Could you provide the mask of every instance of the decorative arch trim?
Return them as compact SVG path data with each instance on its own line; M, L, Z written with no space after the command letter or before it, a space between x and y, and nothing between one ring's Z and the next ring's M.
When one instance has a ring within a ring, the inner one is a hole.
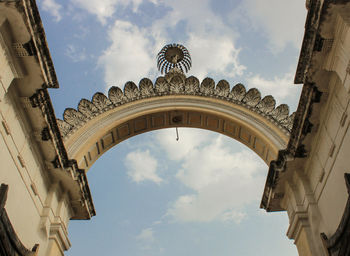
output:
M278 150L285 148L289 138L293 122L294 114L289 115L289 108L285 103L276 107L274 98L270 95L262 98L260 92L255 88L248 90L241 84L237 84L230 90L229 82L222 80L216 84L212 78L205 78L200 84L198 79L193 76L186 78L181 74L168 74L164 77L158 77L154 85L150 79L146 78L142 79L137 87L133 82L126 82L123 92L119 87L111 87L108 93L108 97L98 92L93 96L91 101L83 99L79 102L77 109L68 108L64 111L63 120L57 120L69 157L76 159L80 168L88 169L96 159L111 147L125 139L141 133L153 130L171 127L192 127L212 130L229 136L245 144L258 154L267 164L277 156ZM126 129L124 136L120 135L120 129ZM155 124L157 117L160 125ZM174 122L177 117L181 121Z

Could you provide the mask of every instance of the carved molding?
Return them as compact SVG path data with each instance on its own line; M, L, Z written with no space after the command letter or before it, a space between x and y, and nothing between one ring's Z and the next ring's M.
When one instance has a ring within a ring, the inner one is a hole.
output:
M50 227L50 233L49 238L54 240L57 241L60 246L63 250L68 250L71 246L71 244L68 238L68 233L64 226L61 222L56 222L58 223L52 223Z
M306 79L306 75L314 50L316 50L315 45L317 34L317 30L322 9L321 1L307 1L308 10L308 14L306 19L304 36L301 50L295 78L293 82L297 84L304 83Z
M325 20L328 24L332 24L332 22L326 20L332 15L344 18L348 21L348 16L349 0L307 0L306 4L307 6L308 12L305 25L305 31L296 73L294 83L299 84L310 81L310 77L312 74L309 69L314 70L316 67L313 61L320 52L327 54L334 50L334 48L339 48L339 46L334 47L333 44L337 44L336 39L327 37L323 39L322 35L325 33ZM331 54L331 58L322 64L329 62L326 68L332 70L336 67L332 67L335 60L334 56L338 57L344 55L343 53ZM331 28L332 32L335 32L339 29L333 24ZM336 12L332 9L336 6L338 8ZM322 69L325 67L318 67Z
M303 158L307 156L307 152L303 143L305 136L312 131L312 124L309 119L312 113L312 107L314 103L319 103L322 93L318 91L316 85L312 83L305 83L301 95L297 111L295 112L289 117L293 123L290 127L294 129L290 133L290 137L287 148L278 152L278 156L275 161L271 161L260 207L266 209L267 211L276 210L282 210L279 204L280 200L271 198L272 191L274 190L277 185L280 173L285 171L287 163L295 158Z
M53 63L48 46L46 38L44 29L36 2L37 1L31 0L25 0L21 1L15 1L18 12L22 14L23 19L26 24L28 32L31 34L32 40L29 45L24 43L24 50L20 54L24 54L28 53L28 56L35 55L40 64L45 81L45 86L49 88L58 88L59 86L56 74ZM4 2L10 2L9 0Z
M69 159L59 131L60 123L56 121L56 119L51 101L47 89L39 89L30 99L32 107L38 107L42 112L43 116L47 123L47 128L42 131L41 134L43 140L47 139L52 141L55 147L57 153L56 158L51 161L50 166L53 165L54 168L61 168L69 171L64 173L75 180L80 191L80 200L84 202L84 206L76 209L77 216L73 216L73 218L80 219L89 219L96 214L93 203L85 172L79 168L75 160ZM68 115L67 111L67 118L73 122L74 118L78 118L84 116L81 112L74 110ZM108 101L101 100L101 96L96 96L95 94L94 102L107 102L104 104L108 105ZM90 103L86 104L90 106ZM75 113L78 116L74 116Z
M293 125L294 113L289 116L289 108L286 104L282 104L275 108L275 99L270 95L262 98L260 93L256 88L252 88L247 92L245 88L242 84L236 84L230 92L230 86L228 82L224 80L219 81L216 85L213 79L207 77L200 84L198 79L192 76L187 78L177 74L170 77L158 77L154 85L150 79L146 78L142 79L137 87L132 81L125 84L124 91L117 87L111 87L108 93L108 97L99 92L92 97L92 101L83 98L79 103L77 109L68 108L64 111L63 120L58 119L57 123L61 133L62 137L67 138L87 122L98 115L122 105L147 98L171 95L189 95L201 97L215 98L232 103L233 108L236 105L242 106L260 115L268 121L273 123L285 133L289 135Z

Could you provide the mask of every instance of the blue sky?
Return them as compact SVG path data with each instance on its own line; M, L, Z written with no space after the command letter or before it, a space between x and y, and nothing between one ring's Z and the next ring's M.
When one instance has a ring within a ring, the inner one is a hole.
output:
M65 255L126 255L130 256L181 255L245 255L298 255L292 242L285 236L288 226L286 213L265 213L259 207L268 167L251 151L234 140L208 131L179 128L180 140L176 141L175 129L163 130L134 137L116 146L103 155L87 173L97 213L91 221L71 221L69 231L72 247ZM288 103L293 112L296 108L301 87L293 83L302 38L306 12L304 0L274 0L176 0L38 0L49 46L60 85L59 89L50 91L56 114L60 119L65 108L76 107L81 98L90 99L97 90L106 93L111 85L122 87L128 81L137 82L145 76L154 81L160 75L156 68L156 54L166 43L182 43L191 52L192 68L187 75L194 75L201 80L208 76L217 81L225 78L230 84L243 83L248 88L256 87L265 95L272 94L279 103Z

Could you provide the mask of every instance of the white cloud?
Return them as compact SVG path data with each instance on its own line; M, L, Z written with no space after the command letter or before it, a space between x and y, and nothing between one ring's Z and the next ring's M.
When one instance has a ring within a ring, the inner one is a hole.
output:
M59 4L54 1L56 0L43 0L41 1L43 10L48 12L53 16L55 17L56 21L56 22L60 21L62 17L60 12L62 8L63 7Z
M163 18L155 22L154 27L159 30L165 30L166 32L167 27L174 27L178 22L182 21L186 22L186 28L182 32L187 34L195 34L202 37L210 37L214 38L219 35L225 35L234 38L238 35L227 25L223 21L223 17L214 13L211 6L211 0L194 0L190 1L186 0L181 0L175 1L169 0L165 0L161 2L172 10L166 14Z
M132 10L137 13L139 6L144 0L102 0L104 1L98 0L71 0L75 5L85 10L94 15L96 15L99 20L102 24L106 24L106 19L111 17L114 13L115 12L117 7L126 8L124 7L132 6ZM157 3L157 0L150 0L150 2Z
M240 10L244 12L245 18L248 17L256 29L262 29L267 34L267 38L271 43L271 47L272 51L281 51L288 43L292 43L297 49L300 48L303 34L303 29L306 15L305 0L246 0L242 2Z
M163 129L157 132L155 135L157 143L164 149L167 154L168 158L172 160L178 160L176 161L182 160L188 155L196 148L203 144L203 143L207 142L208 138L208 132L203 130L183 128L178 128L179 136L179 141L176 141L175 129Z
M237 76L241 76L246 68L244 65L240 64L238 58L240 50L235 48L235 46L231 38L225 36L213 37L204 36L204 37L193 34L191 34L186 44L190 50L192 57L193 67L190 73L196 76L199 80L203 79L211 73L217 76L223 76L232 78Z
M185 0L171 1L170 0L162 2L172 9L165 17L154 22L152 29L152 34L160 33L167 38L173 38L173 34L169 34L170 28L174 28L179 22L184 22L186 25L181 32L181 36L186 35L186 39L183 43L188 49L191 55L193 64L190 73L196 76L201 80L211 73L218 77L226 76L231 78L242 75L246 67L239 63L239 56L240 50L235 46L235 42L237 35L235 31L224 23L221 17L213 12L210 6L210 1L206 0L197 0L189 1Z
M246 206L260 199L265 177L263 170L267 169L262 160L257 162L257 157L254 153L246 151L238 152L234 152L227 141L232 140L220 135L209 134L198 130L189 130L193 135L198 131L197 137L201 139L196 141L192 147L188 146L187 138L180 139L186 146L179 145L178 151L184 151L185 153L176 155L175 159L183 161L181 167L176 176L179 181L189 188L193 190L193 193L183 195L178 198L168 210L167 215L172 217L175 221L190 222L207 222L216 220L225 221L232 221L239 223L246 215L244 210ZM165 143L160 144L169 155L170 158L174 156L175 149L173 144ZM165 139L163 133L159 138Z
M113 26L109 33L109 38L112 42L108 49L104 51L103 55L99 59L99 64L103 66L105 71L105 81L108 86L115 85L123 88L125 83L128 81L133 81L137 84L144 77L148 75L155 70L155 50L151 39L145 31L130 23L125 21L121 21L117 20Z
M87 56L85 50L85 48L79 49L77 49L74 45L70 44L66 46L65 55L70 58L73 62L78 62L86 60Z
M257 88L261 92L262 96L265 96L272 93L274 97L279 104L282 103L295 104L300 94L301 88L300 86L294 84L294 72L289 72L280 77L275 77L271 80L263 78L261 75L254 75L247 78L247 83L250 85L248 86Z
M130 152L126 157L125 164L128 170L127 171L128 176L134 181L138 183L148 180L159 184L163 181L161 177L158 176L157 171L158 162L152 155L151 157L149 150L142 151Z
M222 220L228 222L235 221L233 222L239 223L245 218L247 214L246 213L234 210L230 210L228 211L223 213L222 216Z
M137 235L136 239L139 241L143 242L150 243L155 241L154 234L154 232L152 228L146 228L141 231L139 235Z
M240 49L235 44L237 35L233 28L223 22L223 18L212 11L209 0L195 0L191 1L183 0L174 1L162 0L161 4L169 10L164 17L154 21L149 27L140 27L127 21L118 20L108 28L108 35L111 43L99 59L99 63L104 69L104 78L108 86L116 85L122 88L127 81L138 83L142 77L157 75L155 57L165 42L164 38L173 39L175 26L181 22L185 24L182 33L183 43L189 50L192 56L193 67L190 73L202 79L209 74L218 78L234 78L242 75L247 68L239 62ZM276 0L246 0L234 12L242 11L241 16L247 17L256 28L265 32L273 50L277 52L284 48L286 44L291 43L299 48L303 31L303 24L306 11L302 1ZM111 17L117 7L126 8L131 7L134 12L142 11L138 9L143 0L108 0L104 1L94 0L71 0L78 6L97 16L104 24L107 17ZM159 0L150 0L157 4ZM256 75L256 79L261 78Z
M97 0L71 0L75 5L97 16L97 17L103 24L106 22L106 18L110 17L113 13L114 13L116 4L119 1L115 0L103 0L105 1Z
M148 76L152 78L157 74L155 57L160 49L164 46L166 42L165 38L170 39L174 39L179 37L173 34L174 28L180 22L184 22L185 26L181 32L184 42L177 42L183 44L189 49L193 61L193 68L190 73L202 79L211 73L218 77L226 76L231 78L242 75L246 67L239 63L239 56L240 50L234 44L236 36L232 29L222 22L222 19L211 11L210 5L208 0L200 0L190 1L180 0L178 1L163 1L162 4L171 10L162 18L154 21L151 26L142 28L129 22L117 20L114 25L109 28L108 33L111 44L99 59L99 64L104 67L105 73L105 82L109 85L116 85L122 87L128 81L133 81L137 84L141 78ZM192 11L196 8L196 12Z

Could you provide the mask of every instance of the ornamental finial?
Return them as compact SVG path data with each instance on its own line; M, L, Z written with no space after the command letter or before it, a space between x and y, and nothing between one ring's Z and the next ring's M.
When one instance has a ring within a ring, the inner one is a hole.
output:
M173 43L174 44L169 44L163 47L159 53L158 52L157 61L158 70L162 72L161 73L165 72L166 75L170 70L175 69L181 70L182 74L184 71L187 72L190 70L191 66L191 57L187 49L182 45Z

